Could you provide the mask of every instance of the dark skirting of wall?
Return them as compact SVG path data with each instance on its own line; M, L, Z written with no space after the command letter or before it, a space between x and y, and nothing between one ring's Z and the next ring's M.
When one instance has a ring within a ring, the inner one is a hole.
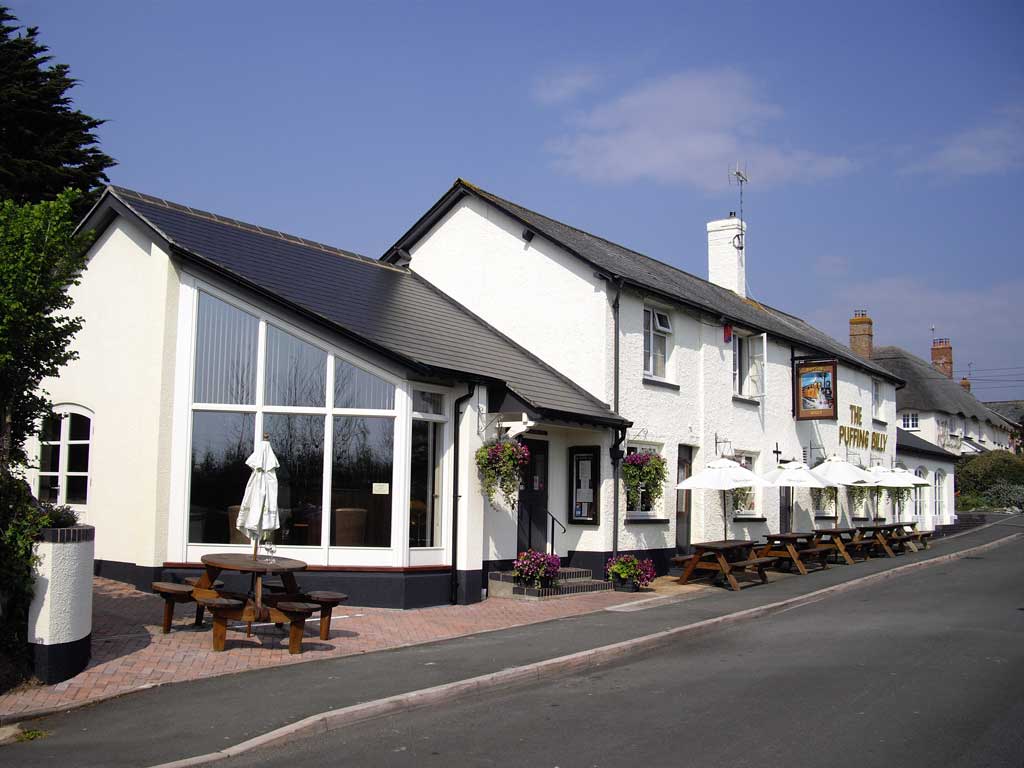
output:
M605 579L605 568L607 561L612 555L611 551L596 552L588 551L570 551L567 559L567 566L590 569L595 579ZM631 554L641 559L650 558L653 562L658 576L667 574L671 565L671 559L676 553L675 547L662 549L632 550L620 550L619 554Z
M149 591L152 582L161 580L162 567L139 566L133 563L96 559L94 563L94 575L120 582L130 584L143 591Z
M461 570L456 572L457 584L457 604L464 605L481 602L482 598L482 588L484 573L482 570Z
M450 600L451 571L445 570L436 571L382 572L348 571L302 571L295 575L303 591L320 590L338 591L347 594L350 599L341 606L358 606L409 609L448 604ZM249 591L251 576L222 571L218 578L225 582L225 589L233 591ZM176 568L162 569L162 580L181 582L185 577L200 575L200 569Z
M50 685L64 681L76 675L86 667L91 657L91 633L79 640L51 645L31 644L33 659L33 671L36 677L44 683Z

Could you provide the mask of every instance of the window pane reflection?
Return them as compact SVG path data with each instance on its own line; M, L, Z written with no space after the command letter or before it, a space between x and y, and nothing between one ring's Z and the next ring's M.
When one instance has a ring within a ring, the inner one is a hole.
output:
M394 422L392 418L334 416L333 421L333 446L331 488L331 545L339 546L389 547L391 543L391 491L393 462Z
M88 417L73 412L69 417L69 440L76 441L88 441L90 438L90 429L91 421Z
M335 357L335 385L334 407L341 408L394 409L394 385L369 372L355 366L340 358Z
M441 546L441 527L442 491L442 443L443 424L432 422L414 420L412 426L410 512L409 546L414 547L428 547Z
M88 480L87 476L67 476L66 480L67 486L65 503L70 504L79 504L83 505L87 503L87 496Z
M278 483L278 504L281 527L277 536L277 542L293 546L317 545L321 544L325 418L318 415L299 415L265 414L264 429L280 465L277 471Z
M83 473L88 471L89 446L86 442L82 444L72 444L68 446L68 464L67 471L72 472L81 472Z
M252 453L255 424L255 414L207 412L195 412L193 416L189 528L189 541L193 543L248 543L248 538L234 528L250 472L244 461Z
M266 371L265 384L266 388L265 403L270 405L324 407L326 394L326 352L272 326L267 325Z
M56 472L60 470L59 462L60 444L50 445L43 444L40 449L40 471L45 472Z
M194 392L194 402L236 404L255 404L258 319L205 293L200 293L197 325Z
M39 489L38 498L40 502L57 503L59 499L59 478L55 475L39 475Z

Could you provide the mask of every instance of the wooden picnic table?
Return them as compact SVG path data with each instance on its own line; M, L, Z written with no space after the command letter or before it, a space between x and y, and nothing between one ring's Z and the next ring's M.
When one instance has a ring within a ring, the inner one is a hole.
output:
M776 562L776 557L752 556L756 543L752 541L742 540L722 540L692 544L695 551L689 559L679 580L679 584L685 584L696 570L707 570L716 573L715 578L724 577L734 591L740 591L740 587L735 577L735 573L745 573L748 568L754 568L763 583L767 582L765 567Z
M300 652L305 617L317 609L316 605L306 603L293 573L306 569L306 562L288 558L262 556L254 560L250 553L235 553L206 554L201 559L205 569L191 593L196 601L209 607L214 615L213 650L223 650L226 636L226 619L232 619L248 623L264 621L290 625L289 651L293 653ZM253 575L253 584L248 594L229 592L214 586L218 577L224 570ZM263 596L263 578L268 575L280 576L284 592Z
M849 565L856 564L850 550L863 552L863 548L856 545L860 534L856 528L835 528L818 528L814 530L815 536L814 541L817 546L824 546L837 553Z
M765 534L766 544L757 553L759 557L773 557L791 561L801 575L808 575L805 558L817 557L819 565L823 569L829 568L826 560L828 553L832 551L832 547L816 543L816 532L795 532L772 534Z
M874 540L875 544L890 558L895 558L896 555L891 546L893 542L891 538L894 534L896 530L901 528L903 524L897 523L884 523L880 524L876 524L857 526L858 529L865 538Z

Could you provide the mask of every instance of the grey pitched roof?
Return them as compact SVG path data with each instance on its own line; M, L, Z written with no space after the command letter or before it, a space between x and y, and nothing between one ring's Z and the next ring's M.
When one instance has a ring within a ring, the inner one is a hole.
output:
M958 457L954 454L926 440L911 432L906 431L901 428L897 428L897 453L908 453L918 455L925 455L948 460L952 462L956 461Z
M881 346L874 349L872 356L873 361L891 371L906 382L905 386L896 392L897 410L912 409L922 411L937 411L972 418L1007 427L1013 426L1002 417L980 402L957 382L938 371L928 362L896 346Z
M1024 400L1013 400L1009 401L987 401L983 403L984 405L1004 418L1018 425L1024 424Z
M846 346L797 317L735 293L675 267L605 239L543 215L493 194L459 178L453 186L381 259L395 262L421 237L465 195L473 195L484 200L539 234L601 270L637 288L727 319L742 327L765 332L828 357L834 357L848 364L891 380L899 380L891 372L860 357Z
M127 189L111 187L83 225L90 226L112 197L166 240L177 254L297 311L333 330L425 372L501 382L534 409L553 418L581 417L595 423L628 424L605 404L507 338L407 268L398 268L357 254L184 206Z

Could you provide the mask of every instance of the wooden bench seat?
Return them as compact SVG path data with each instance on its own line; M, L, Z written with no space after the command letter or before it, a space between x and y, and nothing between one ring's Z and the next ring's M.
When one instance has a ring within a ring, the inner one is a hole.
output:
M763 565L764 566L777 563L779 557L756 557L750 559L732 562L728 564L735 568Z
M166 635L170 632L175 604L180 604L193 602L192 587L188 585L171 582L152 582L151 587L153 592L159 595L164 601L164 608L162 626L162 633Z
M329 639L329 634L333 608L342 602L348 601L348 595L344 593L320 590L309 592L306 596L307 601L318 604L320 611L319 636L321 640L325 640Z
M282 601L275 605L276 609L288 617L290 626L289 631L289 654L298 654L302 653L302 643L305 621L311 614L320 608L316 603L297 601Z

